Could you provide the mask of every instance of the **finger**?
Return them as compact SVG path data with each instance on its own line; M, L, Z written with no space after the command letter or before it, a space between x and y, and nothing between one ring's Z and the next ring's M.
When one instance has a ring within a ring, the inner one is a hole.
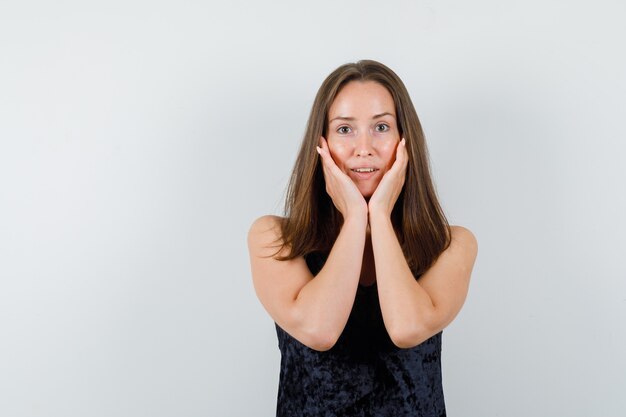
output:
M327 145L325 141L323 141L322 146L318 152L322 158L322 164L326 178L329 175L337 175L337 170L339 170L334 161L328 149Z
M388 171L392 171L394 172L400 170L403 163L402 147L402 143L403 142L399 141L396 147L395 154L395 159L392 165Z
M324 148L324 143L323 138L321 135L320 138L317 147L316 145L317 150L320 155L322 162L323 165L326 165L326 156Z
M403 153L405 168L408 163L409 156L407 147L406 146L406 138L403 138L404 142L403 147Z
M403 137L400 142L398 144L396 151L396 160L398 160L401 165L405 162L406 162L407 154L405 143L405 139Z
M322 153L323 153L322 149L318 146L316 146L316 150L319 155L320 159L322 164L324 164L324 157Z
M390 170L398 173L406 169L408 158L408 154L404 144L401 140L398 144L396 150L396 157L394 162Z
M323 137L325 136L320 136L320 148L328 148L328 142L326 142L326 138Z
M327 164L328 168L334 172L338 170L340 171L333 158L328 147L327 141L322 137L321 136L322 142L322 151L324 155L325 163Z
M330 153L327 142L323 136L321 136L320 139L320 148L321 148L323 153L327 160L329 159L330 155Z
M327 170L331 168L331 160L327 151L327 150L322 147L317 148L319 149L320 156L322 160L323 167Z
M323 145L322 139L324 138L321 135L318 139L318 145L317 143L316 148L321 149Z

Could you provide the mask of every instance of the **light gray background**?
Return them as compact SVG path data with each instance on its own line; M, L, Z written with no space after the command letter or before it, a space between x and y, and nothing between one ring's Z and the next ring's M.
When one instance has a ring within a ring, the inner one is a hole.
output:
M466 306L444 333L442 358L445 395L449 416L623 416L626 411L625 323L626 311L624 162L626 70L624 51L626 9L622 2L539 1L511 2L482 1L297 2L1 1L0 15L0 416L273 416L275 409L280 357L273 323L254 295L245 238L251 222L261 214L280 214L283 195L314 96L324 77L340 64L364 58L380 60L396 71L409 90L426 133L438 192L450 222L471 228L480 245Z

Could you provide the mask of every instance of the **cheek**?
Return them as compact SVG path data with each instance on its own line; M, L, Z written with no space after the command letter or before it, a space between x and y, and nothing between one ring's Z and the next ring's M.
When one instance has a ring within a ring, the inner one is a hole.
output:
M381 154L385 155L385 160L387 160L387 162L386 167L388 171L391 168L395 161L396 149L396 145L395 143L391 143L387 145L385 145L384 149L381 149Z
M329 149L335 153L335 154L339 154L342 155L346 153L348 149L348 144L344 143L340 141L331 141L333 142L329 142Z
M347 151L347 147L345 145L341 145L333 144L332 147L329 143L329 151L336 165L343 169L344 167L344 163L349 155L349 151Z

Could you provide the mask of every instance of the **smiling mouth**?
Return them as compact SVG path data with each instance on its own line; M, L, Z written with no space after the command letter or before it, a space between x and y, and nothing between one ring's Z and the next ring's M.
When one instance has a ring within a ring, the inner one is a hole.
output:
M355 180L368 180L374 177L376 172L379 170L377 169L370 170L372 169L363 171L350 170L354 173L352 175Z
M375 168L362 168L360 169L350 169L354 172L359 173L369 173L379 170Z

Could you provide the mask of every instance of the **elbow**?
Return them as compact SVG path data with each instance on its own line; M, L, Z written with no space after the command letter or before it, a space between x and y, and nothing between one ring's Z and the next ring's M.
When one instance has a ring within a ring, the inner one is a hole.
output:
M392 337L390 336L392 341L395 346L401 349L409 349L419 345L424 342L427 338L421 333L419 334L409 334Z
M310 346L311 348L312 349L321 352L325 352L330 350L335 345L336 341L335 342L328 340L325 340L318 342Z
M309 339L310 343L308 345L311 349L322 352L328 351L334 347L338 340L337 336L329 333L320 331L310 335Z
M314 350L322 352L330 350L337 342L340 336L326 328L322 328L318 326L307 326L300 328L300 339L301 343Z
M332 349L339 339L340 333L339 334L327 325L323 325L319 323L319 320L312 320L311 316L303 314L297 309L291 328L295 329L296 339L311 349L322 352Z
M429 338L431 333L429 331L425 326L417 325L408 327L390 332L389 333L390 338L394 345L402 349L408 349L419 345Z

